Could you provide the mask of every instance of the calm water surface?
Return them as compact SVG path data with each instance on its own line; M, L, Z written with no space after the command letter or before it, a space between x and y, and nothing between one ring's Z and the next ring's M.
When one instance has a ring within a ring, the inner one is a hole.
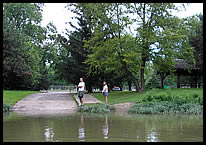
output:
M3 141L5 142L9 141L10 142L16 141L27 142L69 142L92 142L96 141L107 142L119 141L146 142L203 142L203 115L194 116L196 115L132 115L125 113L119 114L115 113L109 114L102 114L80 113L69 114L49 115L26 115L22 114L20 115L13 112L8 114L3 114Z

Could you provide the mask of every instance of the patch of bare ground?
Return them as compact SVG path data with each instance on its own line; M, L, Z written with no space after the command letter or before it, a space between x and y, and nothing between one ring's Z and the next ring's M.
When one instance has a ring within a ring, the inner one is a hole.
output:
M114 104L115 110L115 112L128 112L129 108L133 105L137 103L134 102L128 102L124 103Z

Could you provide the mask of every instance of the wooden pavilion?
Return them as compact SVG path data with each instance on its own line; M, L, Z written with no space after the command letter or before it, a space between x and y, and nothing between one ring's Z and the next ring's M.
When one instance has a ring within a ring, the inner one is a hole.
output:
M197 65L192 65L190 64L186 61L182 59L175 59L175 63L174 68L175 66L175 72L174 72L177 77L177 88L180 88L180 76L191 76L192 80L193 80L192 84L193 85L189 87L196 88L197 88L197 80L202 76L202 72L199 67L195 66Z

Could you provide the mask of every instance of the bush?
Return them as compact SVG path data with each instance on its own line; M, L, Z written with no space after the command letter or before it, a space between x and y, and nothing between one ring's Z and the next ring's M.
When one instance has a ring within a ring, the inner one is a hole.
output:
M3 103L3 112L7 112L11 111L11 105L7 104L8 103Z
M179 107L181 111L182 112L188 114L201 114L203 111L203 106L198 104L186 103L188 104L184 104Z
M189 103L181 104L182 102L179 104L173 102L163 101L161 102L147 102L139 103L134 105L129 109L128 113L132 113L149 114L181 114L179 113L188 114L202 114L203 112L203 106L198 104Z
M79 106L77 109L78 112L83 112L98 113L109 113L114 111L115 110L114 106L107 105L103 104L97 104L99 105L89 106Z
M198 96L197 92L196 94L195 92L193 95L193 98L197 98Z
M177 94L172 96L172 94L170 90L169 90L165 92L159 92L155 89L153 89L150 91L145 93L144 95L144 99L141 101L146 102L160 102L165 101L172 102L176 104L181 105L187 103L191 103L198 104L202 105L203 103L203 96L200 96L196 93L192 94L194 95L188 96L180 96ZM179 96L176 96L177 95Z
M149 102L153 101L151 102L156 101L171 101L172 99L170 90L168 93L164 92L160 92L162 93L156 91L156 89L152 89L152 91L146 92L144 95L143 103L144 102Z

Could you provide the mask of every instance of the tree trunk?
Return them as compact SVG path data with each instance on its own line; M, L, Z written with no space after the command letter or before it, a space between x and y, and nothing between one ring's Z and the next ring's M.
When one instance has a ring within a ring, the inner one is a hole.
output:
M133 75L130 71L129 76L133 81L135 85L136 89L137 92L141 92L142 91L141 88L140 88L138 83L137 80L134 75Z
M86 78L86 88L90 94L91 92L92 94L92 87L93 83L92 82L92 78L90 76L87 80Z
M140 73L141 86L141 90L144 91L144 68L141 68Z
M180 75L177 75L177 88L180 88Z
M131 84L132 82L129 78L128 83L129 91L133 90L131 88Z
M164 80L168 75L168 73L164 74L164 72L161 76L160 74L161 84L161 89L164 89Z
M164 89L164 77L162 76L160 77L161 81L161 89Z
M140 75L141 85L141 91L144 91L144 76L145 62L145 55L143 52L142 57L142 63L140 71Z
M191 76L192 80L192 88L197 88L197 78L196 74L193 76Z

